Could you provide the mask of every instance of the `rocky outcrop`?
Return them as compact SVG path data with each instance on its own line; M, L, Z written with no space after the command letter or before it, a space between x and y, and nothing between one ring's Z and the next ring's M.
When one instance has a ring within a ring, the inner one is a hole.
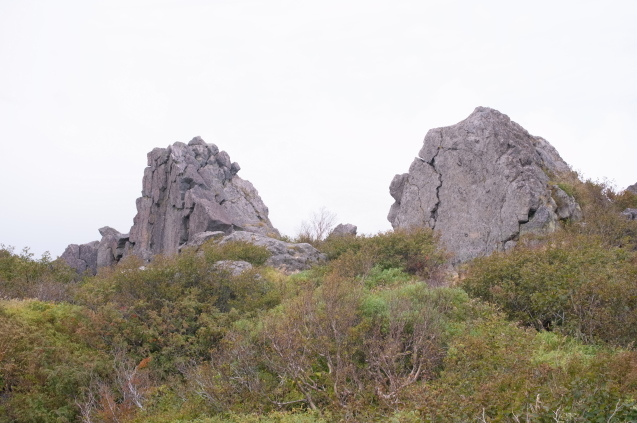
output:
M92 275L96 274L98 268L109 266L119 261L127 251L130 251L130 245L128 242L128 234L123 234L112 228L107 226L99 229L99 231L102 236L101 240L79 245L73 244L68 246L60 258L73 268L80 274L87 272Z
M637 183L636 183L632 185L627 187L626 190L631 192L635 194L637 194Z
M173 255L184 245L201 245L207 238L200 236L204 232L220 232L225 235L236 230L257 233L263 235L280 235L268 219L268 211L253 185L236 174L240 169L239 164L231 162L229 155L213 144L207 144L199 137L195 137L188 144L177 142L166 148L156 148L148 154L148 166L144 171L142 195L136 202L137 214L129 234L123 234L110 227L100 228L101 240L82 245L70 244L61 258L80 273L88 272L95 274L98 268L112 265L130 253L148 261L156 254Z
M540 137L530 135L526 130L503 114L490 108L478 107L468 118L453 126L433 129L428 132L421 150L405 174L395 176L390 186L390 193L395 201L390 210L388 218L394 228L429 227L440 233L441 239L448 250L454 254L453 262L458 263L480 256L507 249L514 245L521 234L554 232L560 219L580 219L581 211L575 200L552 181L570 173L570 168L548 142Z
M233 242L246 242L265 247L272 255L265 264L287 273L292 273L308 269L326 260L326 256L309 244L305 243L290 243L255 233L251 233L242 231L237 231L223 238L218 243L223 244Z
M347 236L356 236L357 234L357 226L356 226L352 224L338 224L330 233L328 237Z
M177 253L179 246L193 240L198 233L210 231L230 232L234 230L248 231L266 235L271 234L278 235L278 231L273 227L268 217L268 210L251 183L236 176L241 167L236 163L232 163L228 154L218 149L216 145L206 143L197 136L187 144L177 142L167 148L157 148L148 154L148 166L144 173L142 195L137 201L137 214L130 232L130 241L133 253L147 260L159 253L169 255Z
M59 258L66 263L80 274L85 274L88 270L88 274L95 275L97 267L97 254L99 243L99 241L95 241L85 244L70 244Z

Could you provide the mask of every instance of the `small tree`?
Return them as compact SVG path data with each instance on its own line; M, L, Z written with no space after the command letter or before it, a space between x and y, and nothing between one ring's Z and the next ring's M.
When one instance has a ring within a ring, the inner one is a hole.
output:
M335 225L337 217L335 213L328 211L325 207L321 207L318 211L313 212L311 219L308 221L303 221L299 232L296 238L296 242L306 242L312 244L324 240L329 234Z

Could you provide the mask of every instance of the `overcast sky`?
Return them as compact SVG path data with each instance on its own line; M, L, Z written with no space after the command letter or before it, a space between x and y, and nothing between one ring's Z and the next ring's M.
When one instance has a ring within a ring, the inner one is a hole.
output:
M637 1L399 1L316 1L60 0L54 1L0 0L0 242L20 249L28 245L37 256L47 250L56 258L68 244L99 240L98 228L107 225L128 233L136 213L135 199L140 196L147 151L198 136L226 151L241 165L240 176L252 182L270 210L272 224L287 235L295 235L301 222L322 206L337 214L339 222L358 224L359 233L374 233L392 228L385 218L392 203L388 188L394 174L406 172L428 129L454 124L466 118L476 106L489 106L504 113L532 133L548 139L572 167L592 179L608 178L620 189L637 182L635 124L637 113Z

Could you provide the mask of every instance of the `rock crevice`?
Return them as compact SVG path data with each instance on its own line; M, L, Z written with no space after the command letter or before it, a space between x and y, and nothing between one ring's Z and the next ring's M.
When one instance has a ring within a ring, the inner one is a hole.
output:
M509 249L523 233L545 233L555 230L560 219L578 219L582 213L574 199L553 184L551 177L570 174L570 168L560 157L556 150L545 139L530 135L526 130L503 114L493 109L478 107L467 119L453 126L433 129L428 132L419 153L406 174L396 175L390 186L390 193L395 201L390 210L388 218L394 228L425 226L438 231L444 244L454 255L454 262L459 263L495 251Z
M273 226L268 217L268 210L253 185L236 174L241 170L239 164L230 160L230 156L215 145L206 143L199 137L195 137L187 144L178 141L166 148L154 148L147 156L148 165L145 169L142 184L142 196L136 200L137 213L129 234L123 234L109 227L100 228L101 241L80 245L69 245L61 258L82 273L86 271L95 274L98 267L109 266L116 263L123 257L133 254L147 261L157 254L172 255L178 253L181 246L197 240L200 233L220 231L227 234L237 231L245 231L267 236L278 236L279 232Z

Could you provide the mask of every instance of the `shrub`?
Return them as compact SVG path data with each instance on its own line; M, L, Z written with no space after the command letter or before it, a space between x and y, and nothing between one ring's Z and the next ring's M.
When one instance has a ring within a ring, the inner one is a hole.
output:
M520 328L496 314L488 319L469 322L460 334L451 341L440 377L424 386L419 393L421 400L420 410L424 421L559 421L580 422L603 421L632 421L637 418L637 410L634 369L631 376L617 374L621 367L625 370L633 364L620 364L629 358L629 363L634 363L635 353L587 348L569 338L556 334L538 333Z
M499 305L510 319L541 329L560 329L587 342L599 341L627 346L637 337L637 284L637 261L634 254L621 248L610 248L598 238L564 233L551 237L547 244L540 247L522 246L509 253L501 253L477 259L469 265L467 275L462 284L469 294Z
M330 271L343 277L357 277L367 278L372 270L381 271L392 269L399 269L409 274L428 279L440 284L441 271L447 257L445 253L438 245L438 239L429 228L419 228L410 230L400 230L380 233L374 236L342 237L329 238L321 247L332 261L329 265Z
M70 282L77 276L73 270L60 260L52 261L48 252L44 253L40 259L35 259L34 254L30 252L28 248L24 248L20 254L15 254L13 247L0 245L0 297L17 298L35 298L46 301L50 300L59 301L69 299Z

